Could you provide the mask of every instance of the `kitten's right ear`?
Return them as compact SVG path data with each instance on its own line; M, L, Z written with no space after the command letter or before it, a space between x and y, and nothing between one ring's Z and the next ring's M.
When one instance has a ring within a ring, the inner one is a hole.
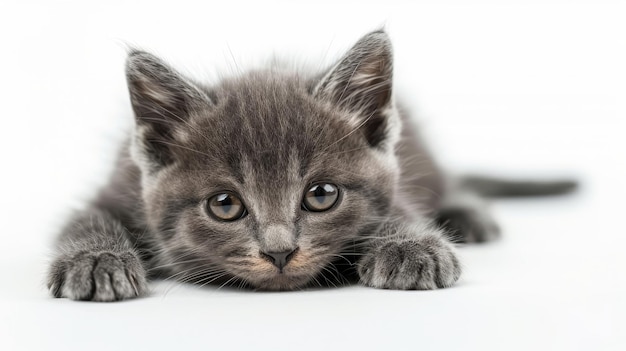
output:
M154 162L164 164L170 161L171 155L167 146L173 142L173 133L179 125L185 124L192 110L211 105L210 98L200 88L177 72L157 57L147 52L134 50L129 53L126 66L126 74L132 106L135 114L137 126L141 133L140 137L143 148Z

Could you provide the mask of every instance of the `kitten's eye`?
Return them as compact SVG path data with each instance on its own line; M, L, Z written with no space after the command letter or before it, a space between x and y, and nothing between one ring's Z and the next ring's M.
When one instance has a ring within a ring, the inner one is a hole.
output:
M248 213L240 199L235 195L228 193L220 193L208 199L207 206L207 210L211 215L220 220L227 221L233 221L243 217Z
M319 212L328 210L334 206L339 197L339 190L335 185L327 183L322 183L312 186L306 193L303 200L303 208L308 211Z

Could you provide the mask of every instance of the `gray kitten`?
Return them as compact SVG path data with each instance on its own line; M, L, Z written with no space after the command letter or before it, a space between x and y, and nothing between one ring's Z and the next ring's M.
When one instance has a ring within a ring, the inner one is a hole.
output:
M432 289L453 286L462 272L452 242L481 242L497 237L499 231L475 194L504 195L558 193L572 188L572 183L511 183L468 178L455 184L447 183L392 97L392 48L387 34L377 30L364 36L330 69L320 74L284 71L276 68L253 72L212 85L201 84L179 74L158 58L143 51L130 51L127 62L127 80L137 124L133 136L121 154L112 181L84 211L71 220L60 236L57 254L49 273L48 286L54 296L79 300L112 301L146 295L148 277L162 277L200 284L240 285L265 290L292 290L314 285L336 285L357 280L370 287L394 289Z

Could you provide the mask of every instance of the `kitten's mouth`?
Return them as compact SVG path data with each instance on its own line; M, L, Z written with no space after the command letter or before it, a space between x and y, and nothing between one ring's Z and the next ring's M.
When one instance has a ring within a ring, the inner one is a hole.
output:
M259 290L277 291L284 290L292 290L305 287L311 281L312 277L318 275L317 271L309 260L307 255L298 250L295 251L290 260L282 265L266 257L262 256L254 260L254 264L243 274L237 274L243 278L253 287Z

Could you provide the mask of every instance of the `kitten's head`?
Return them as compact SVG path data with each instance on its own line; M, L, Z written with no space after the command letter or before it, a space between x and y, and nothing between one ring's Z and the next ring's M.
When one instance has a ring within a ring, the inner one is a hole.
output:
M388 36L381 30L365 36L335 65L322 75L312 76L270 70L250 73L212 85L203 85L182 76L153 55L138 51L131 52L126 66L132 104L137 118L132 156L141 168L144 206L148 225L157 236L160 261L170 265L170 272L179 272L181 278L206 282L224 275L258 288L282 290L304 286L362 237L372 234L377 222L387 213L395 190L397 167L393 148L399 133L399 125L392 101L392 54Z

